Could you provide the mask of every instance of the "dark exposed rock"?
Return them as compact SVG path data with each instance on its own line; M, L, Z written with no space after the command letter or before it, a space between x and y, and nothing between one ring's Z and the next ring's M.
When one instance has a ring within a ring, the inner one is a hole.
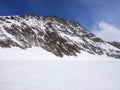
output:
M120 49L120 42L107 42L110 44L114 46L115 46L115 47Z
M45 17L41 17L39 18L33 15L25 15L23 16L8 16L0 17L0 47L7 48L11 48L9 47L14 46L19 47L23 49L30 48L33 46L41 47L46 50L56 55L56 56L63 57L64 55L71 56L77 56L77 54L81 53L81 51L87 52L94 55L96 54L99 55L105 55L116 58L120 58L120 43L115 43L117 42L112 43L108 43L97 37L93 34L89 32L78 24L78 23L70 21L68 21L63 18L58 18L57 16L49 17L50 16Z

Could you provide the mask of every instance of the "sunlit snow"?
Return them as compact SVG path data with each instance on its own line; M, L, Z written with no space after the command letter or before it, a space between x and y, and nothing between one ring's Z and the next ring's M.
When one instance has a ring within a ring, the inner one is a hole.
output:
M24 50L17 48L13 47L15 48L9 49L11 48L5 49L0 48L0 90L120 90L120 84L119 86L120 80L120 59L109 58L106 56L91 55L83 52L76 57L70 57L66 56L62 58L57 57L51 53L44 50L40 48L34 47L32 49L28 49Z

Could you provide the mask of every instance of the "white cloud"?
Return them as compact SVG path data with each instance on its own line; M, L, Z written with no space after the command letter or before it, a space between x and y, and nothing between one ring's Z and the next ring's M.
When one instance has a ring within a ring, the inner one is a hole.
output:
M120 29L116 27L115 26L102 21L102 22L97 23L99 24L94 25L94 27L92 31L92 33L93 33L99 37L106 41L119 41L120 43Z

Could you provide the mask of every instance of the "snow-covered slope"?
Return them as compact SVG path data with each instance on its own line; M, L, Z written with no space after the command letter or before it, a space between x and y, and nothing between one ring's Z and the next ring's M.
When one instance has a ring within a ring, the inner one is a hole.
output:
M120 49L113 46L97 37L86 30L76 23L69 21L56 17L40 17L40 18L33 16L26 16L19 17L21 16L8 16L0 17L0 90L120 90L120 63L118 59L120 59Z
M77 57L71 56L72 57L66 56L62 58L56 56L50 52L48 52L42 48L34 47L25 50L19 48L13 47L12 49L10 48L5 49L1 48L0 51L0 90L120 90L120 84L119 86L120 80L120 61L116 59L105 56L95 55L90 54L86 52L81 52Z
M89 32L83 28L78 24L74 22L65 20L66 19L55 17L56 16L50 17L43 17L37 18L39 17L28 15L24 15L26 16L1 16L0 19L0 47L7 48L14 47L18 47L24 49L30 48L33 47L37 47L42 48L47 51L50 52L59 57L61 57L66 56L64 57L71 56L76 56L80 55L81 52L85 52L91 54L92 56L95 55L104 55L116 58L120 58L120 49L117 48L113 46L108 43L97 37L93 34Z
M65 56L62 58L56 56L50 52L47 51L39 47L34 47L30 48L23 50L25 49L21 49L16 47L11 47L13 48L8 48L6 49L0 48L0 61L57 61L55 60L60 61L58 60L63 61L100 61L98 60L102 61L106 60L105 61L115 60L114 58L108 57L105 55L99 56L101 55L93 55L89 53L82 51L81 54L78 54L77 57L73 56Z
M112 42L107 42L110 44L114 46L115 46L115 47L120 49L120 42L114 42L116 41Z

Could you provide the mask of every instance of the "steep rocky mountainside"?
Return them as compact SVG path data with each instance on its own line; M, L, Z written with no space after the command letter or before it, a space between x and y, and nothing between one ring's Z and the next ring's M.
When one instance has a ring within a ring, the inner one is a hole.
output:
M117 48L113 45L108 43L97 37L93 34L89 32L78 24L74 22L65 20L66 19L55 17L56 16L50 17L39 17L28 15L24 15L26 16L1 16L0 19L0 47L7 48L14 47L19 47L22 49L30 48L34 46L41 47L46 50L60 57L62 57L65 55L71 56L75 56L82 51L84 51L92 54L105 55L116 58L120 58L120 49Z
M120 49L120 42L107 42L110 44L114 46L119 49Z

